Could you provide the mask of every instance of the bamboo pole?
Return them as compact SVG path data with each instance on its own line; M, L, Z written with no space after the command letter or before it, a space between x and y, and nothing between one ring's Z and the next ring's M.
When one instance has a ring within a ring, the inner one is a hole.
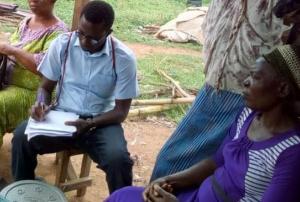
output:
M179 91L180 94L182 94L182 96L187 97L191 97L193 96L189 94L183 90L179 84L179 83L180 82L176 81L164 72L164 71L157 69L156 71L161 75L163 76L173 83L178 91Z
M150 106L137 109L134 109L130 110L127 117L131 117L143 115L154 113L160 112L171 109L171 108L175 106L176 105L159 105L155 106Z
M194 101L195 97L187 97L183 98L173 98L157 99L139 100L133 100L131 104L132 106L149 105L154 105L171 104L185 104L192 103Z
M141 95L151 95L155 96L160 95L164 95L168 93L168 91L171 91L171 88L167 89L169 88L161 88L163 89L158 89L149 91L141 92Z

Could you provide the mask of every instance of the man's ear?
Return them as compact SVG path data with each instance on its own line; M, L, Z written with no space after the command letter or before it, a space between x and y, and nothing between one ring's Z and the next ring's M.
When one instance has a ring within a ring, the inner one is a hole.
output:
M282 80L279 84L278 89L278 95L280 98L284 98L288 96L289 95L291 90L289 84L287 82L283 81Z

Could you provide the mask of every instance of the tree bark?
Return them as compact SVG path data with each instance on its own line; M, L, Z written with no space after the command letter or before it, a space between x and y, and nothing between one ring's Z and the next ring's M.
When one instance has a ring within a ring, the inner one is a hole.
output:
M84 6L90 1L88 0L75 0L73 15L72 26L72 31L77 29L78 27L80 16L81 11Z

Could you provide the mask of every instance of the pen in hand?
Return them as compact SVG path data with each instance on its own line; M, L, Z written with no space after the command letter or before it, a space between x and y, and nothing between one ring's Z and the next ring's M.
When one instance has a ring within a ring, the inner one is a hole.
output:
M38 102L38 101L32 106L31 111L31 116L34 120L38 121L42 121L45 120L45 116L49 111L51 107L51 105L47 106L45 103L41 102Z

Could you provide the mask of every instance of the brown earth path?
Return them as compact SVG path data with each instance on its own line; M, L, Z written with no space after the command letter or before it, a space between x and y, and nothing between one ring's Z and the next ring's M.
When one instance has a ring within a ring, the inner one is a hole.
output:
M144 57L148 55L155 54L163 53L164 54L175 54L186 55L199 56L200 58L201 54L200 51L193 50L186 48L179 48L169 47L171 48L155 45L148 45L137 43L126 43L135 53L138 58Z

